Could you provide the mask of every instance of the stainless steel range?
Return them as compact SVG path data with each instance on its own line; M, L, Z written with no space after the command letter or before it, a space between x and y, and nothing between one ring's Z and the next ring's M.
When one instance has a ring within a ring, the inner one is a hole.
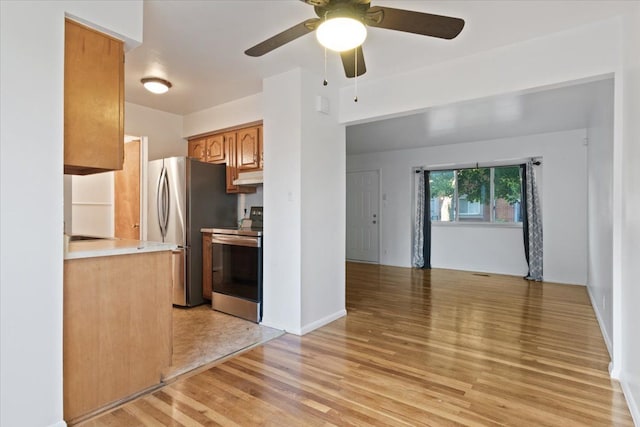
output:
M212 228L212 308L216 310L257 322L262 319L262 230L229 228Z

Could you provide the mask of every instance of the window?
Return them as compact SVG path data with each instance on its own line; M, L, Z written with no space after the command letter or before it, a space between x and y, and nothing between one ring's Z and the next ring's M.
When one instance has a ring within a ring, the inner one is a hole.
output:
M431 221L450 222L475 222L514 223L521 222L520 204L521 192L520 166L504 166L502 167L462 169L435 171L430 172L431 216Z

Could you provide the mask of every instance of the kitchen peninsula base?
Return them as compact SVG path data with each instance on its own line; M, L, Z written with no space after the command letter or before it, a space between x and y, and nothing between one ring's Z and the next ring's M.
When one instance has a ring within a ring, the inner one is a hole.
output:
M66 259L64 265L64 324L63 333L64 419L69 423L108 405L160 384L162 372L171 364L172 334L171 251L166 249L139 253L133 252L129 254L70 259Z

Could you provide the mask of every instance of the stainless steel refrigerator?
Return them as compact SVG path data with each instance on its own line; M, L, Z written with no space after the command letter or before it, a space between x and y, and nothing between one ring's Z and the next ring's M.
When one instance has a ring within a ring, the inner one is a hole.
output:
M226 165L211 164L184 157L172 157L149 162L148 173L148 240L173 243L178 246L173 255L173 304L179 306L195 306L204 302L202 291L202 247L201 228L237 226L237 195L226 193Z

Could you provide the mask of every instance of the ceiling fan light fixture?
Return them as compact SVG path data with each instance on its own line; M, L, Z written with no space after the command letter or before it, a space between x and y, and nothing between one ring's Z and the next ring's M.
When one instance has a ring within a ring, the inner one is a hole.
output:
M316 36L319 43L328 49L339 52L350 50L359 46L366 40L367 32L365 25L359 20L347 17L336 17L323 21L316 30Z
M160 78L153 77L149 78L145 78L141 79L141 82L146 89L151 92L155 94L162 94L167 92L173 85L168 81Z

